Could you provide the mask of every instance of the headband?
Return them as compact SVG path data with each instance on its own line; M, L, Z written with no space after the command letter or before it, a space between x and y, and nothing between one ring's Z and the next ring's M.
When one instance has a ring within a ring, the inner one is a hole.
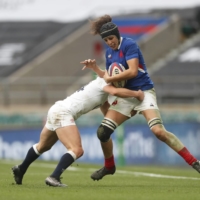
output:
M114 23L110 22L109 22L105 24L101 27L100 32L100 34L102 38L102 39L111 35L115 35L119 40L120 38L120 34L118 28Z

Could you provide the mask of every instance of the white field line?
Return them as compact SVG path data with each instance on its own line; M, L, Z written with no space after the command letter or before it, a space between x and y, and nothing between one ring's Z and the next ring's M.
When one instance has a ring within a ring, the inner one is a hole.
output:
M149 173L139 172L135 172L125 171L119 170L116 172L123 174L131 174L137 176L143 176L150 177L161 178L176 179L185 179L196 180L200 180L200 178L191 177L177 176L166 175L158 174Z
M131 175L138 176L136 177L141 176L157 178L175 179L179 179L196 180L200 180L200 178L192 177L176 176L166 175L150 173L140 172L134 172L122 170L117 170L116 174ZM56 164L48 164L38 163L34 163L30 165L34 167L50 168L54 169L56 166ZM87 169L83 168L70 166L67 170L72 171L89 171L93 172L98 169L91 168ZM3 164L17 164L13 162L15 161L0 161L0 165Z

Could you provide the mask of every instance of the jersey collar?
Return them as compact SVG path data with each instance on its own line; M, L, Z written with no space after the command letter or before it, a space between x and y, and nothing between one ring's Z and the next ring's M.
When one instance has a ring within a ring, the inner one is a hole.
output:
M120 43L118 47L118 51L120 48L122 43L123 37L120 37Z

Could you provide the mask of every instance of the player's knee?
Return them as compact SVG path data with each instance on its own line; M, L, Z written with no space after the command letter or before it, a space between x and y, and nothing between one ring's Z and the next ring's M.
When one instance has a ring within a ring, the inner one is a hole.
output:
M153 132L158 139L164 142L167 140L167 135L165 130L161 128L154 130Z
M161 119L159 118L155 118L151 120L148 123L150 128L156 137L160 140L164 142L167 140L167 136L166 132L167 133L164 127Z
M97 131L97 135L100 141L103 142L107 142L109 140L110 136L113 132L113 130L108 127L104 126L101 124L98 129Z
M118 126L117 123L110 119L106 118L104 118L104 119L99 127L97 131L97 135L100 141L103 142L107 142L110 138L110 136L114 131L117 127Z
M77 158L76 159L81 157L82 155L83 157L84 151L82 147L80 147L77 152Z
M44 143L38 143L37 146L37 151L41 154L45 152L50 150L52 146L53 145L49 145Z
M68 152L74 159L75 160L81 157L84 153L84 151L82 147L78 147L74 148L68 151Z

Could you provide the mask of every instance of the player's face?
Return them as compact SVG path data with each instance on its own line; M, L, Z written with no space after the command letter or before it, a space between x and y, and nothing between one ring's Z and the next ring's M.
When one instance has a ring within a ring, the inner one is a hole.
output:
M111 49L116 50L117 50L119 45L119 41L117 37L115 35L111 35L105 38L104 39L105 42Z

